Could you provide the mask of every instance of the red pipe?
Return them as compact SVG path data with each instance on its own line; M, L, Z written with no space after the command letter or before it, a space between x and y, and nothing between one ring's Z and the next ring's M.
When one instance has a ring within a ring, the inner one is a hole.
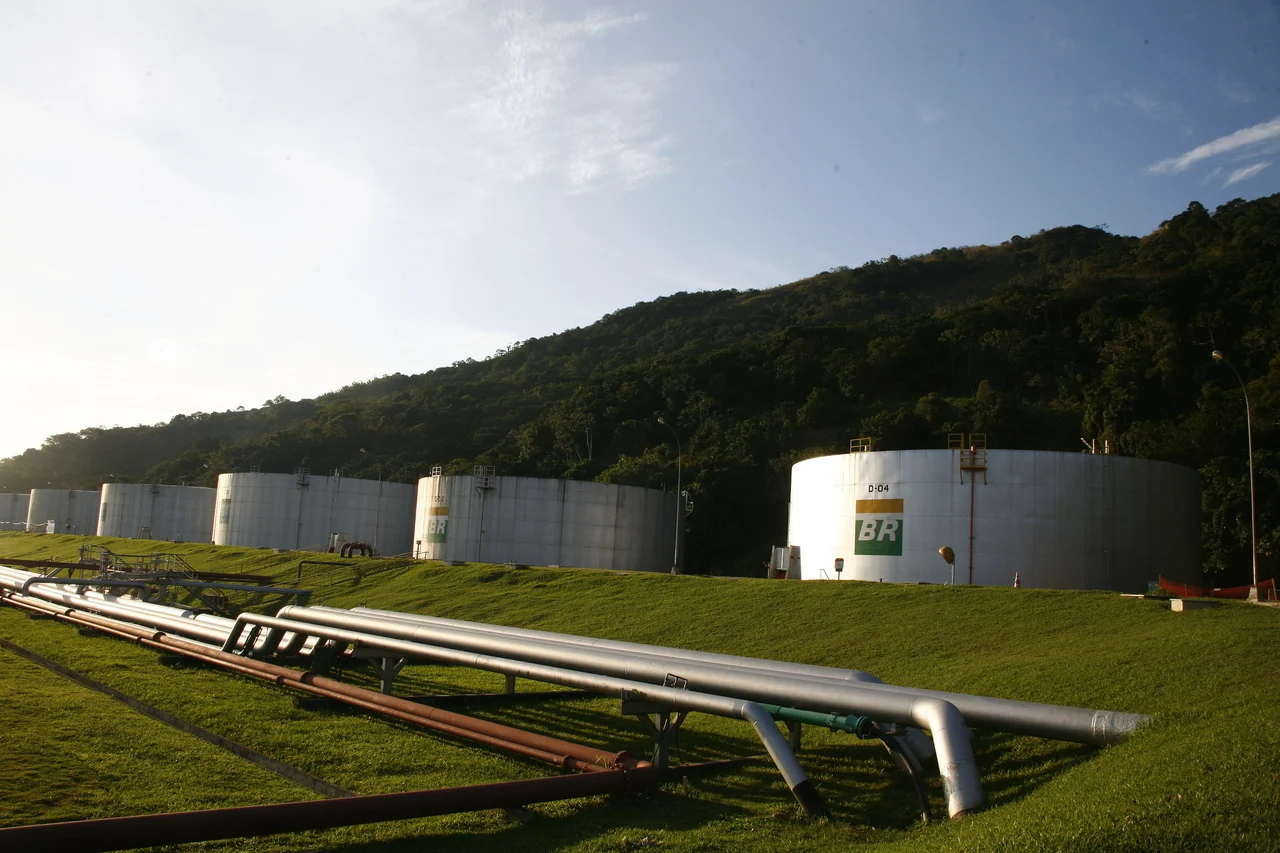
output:
M142 631L132 632L126 627L110 627L111 619L78 612L74 615L25 603L18 606L46 613L72 623L97 630L159 650L173 652L243 674L273 681L278 685L317 695L457 737L470 740L574 771L599 771L611 767L628 767L645 765L624 752L609 754L578 745L456 714L448 715L447 720L418 711L429 711L428 707L409 702L409 710L393 709L385 704L327 689L294 677L310 675L235 656L227 661L220 652L175 640L159 632L149 637ZM385 699L393 698L355 688L349 689ZM556 747L569 747L567 750L551 751ZM612 761L610 765L602 765L600 761Z
M975 494L976 484L976 474L974 470L970 470L971 486L971 493L969 527L969 577L968 584L973 585L973 565L974 537ZM976 444L970 448L970 454L971 464L976 455Z
M102 569L101 565L96 563L76 563L63 561L31 559L6 558L0 559L0 565L16 568L51 568L100 573ZM270 576L236 573L196 571L191 573L195 579L203 581L219 581L249 583L261 585L273 585L278 582Z
M558 766L579 771L594 771L609 768L625 768L647 765L624 751L612 753L405 700L346 684L332 679L215 650L199 644L169 636L162 632L138 627L97 615L44 602L18 601L9 593L3 597L10 603L161 650L174 652L238 672L272 681L279 685L318 695L458 737L471 740Z
M2 558L3 565L16 568L50 568L80 570L98 572L101 568L99 564L89 564L50 560L32 559Z
M401 793L264 805L30 825L0 829L0 849L38 853L89 853L311 830L499 808L614 793L657 784L661 772L654 766L584 774Z

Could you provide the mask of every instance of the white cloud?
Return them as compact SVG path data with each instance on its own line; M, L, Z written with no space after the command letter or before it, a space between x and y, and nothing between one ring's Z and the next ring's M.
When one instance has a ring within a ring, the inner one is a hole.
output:
M568 178L575 191L591 189L612 174L625 186L633 186L671 171L672 164L666 152L675 144L670 134L656 135L653 104L675 73L675 67L668 64L651 64L628 68L618 73L594 79L585 87L588 91L584 99L585 111L570 123Z
M1280 139L1280 116L1269 121L1239 130L1192 149L1179 156L1159 161L1146 169L1147 174L1157 174L1180 173L1197 163L1216 156Z
M498 62L487 71L481 95L460 109L481 148L477 153L500 179L517 182L548 174L560 174L574 193L597 187L611 177L626 188L671 171L672 165L668 152L675 138L656 129L655 104L677 71L671 63L621 63L587 71L583 55L592 41L645 22L645 14L615 15L595 10L576 20L547 23L540 12L506 11L499 16L495 27L503 35Z
M1221 77L1218 84L1219 93L1225 102L1232 105L1241 105L1249 103L1253 100L1253 95L1248 86L1237 80L1229 80Z
M1132 86L1127 87L1114 83L1106 87L1104 91L1092 97L1090 102L1095 110L1106 104L1147 118L1166 121L1176 119L1184 116L1184 109L1178 101L1164 96L1162 90L1166 87L1160 86L1156 87L1160 91Z
M518 294L499 299L505 284L497 263L477 273L478 263L535 236L510 225L544 199L514 187L539 175L552 193L633 186L670 171L674 138L660 123L658 107L677 70L671 64L617 57L610 40L644 25L646 16L592 11L561 21L460 0L276 0L268 3L160 4L123 0L101 9L69 0L44 0L0 12L0 188L0 304L4 304L11 394L30 415L0 423L0 458L48 435L94 422L154 422L179 412L251 405L276 395L309 396L396 369L415 373L468 356L483 357L516 337L557 329ZM50 346L59 329L80 329L81 346Z
M1072 59L1078 58L1080 51L1079 47L1075 40L1068 37L1060 37L1054 38L1052 33L1046 30L1045 34L1053 40L1051 52L1056 56Z
M1233 170L1223 185L1225 187L1247 180L1257 175L1271 164L1268 160Z
M942 120L945 116L944 111L932 104L924 103L917 106L917 115L920 121L925 124L932 124Z

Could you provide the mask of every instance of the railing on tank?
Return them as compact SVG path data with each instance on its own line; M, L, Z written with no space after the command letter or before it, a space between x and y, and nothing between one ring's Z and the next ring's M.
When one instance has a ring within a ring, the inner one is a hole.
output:
M959 468L961 472L961 480L963 484L963 472L983 472L984 485L986 481L987 459L987 435L983 433L971 433L966 437L966 433L951 433L948 437L948 448L959 451Z
M851 439L849 453L870 452L872 448L872 439L868 437L862 437Z

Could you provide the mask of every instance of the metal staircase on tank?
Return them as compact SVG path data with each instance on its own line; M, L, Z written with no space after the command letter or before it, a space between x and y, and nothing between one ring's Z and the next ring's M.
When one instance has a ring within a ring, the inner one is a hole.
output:
M484 511L487 492L495 488L496 484L496 467L491 465L476 465L474 469L473 483L480 499L478 533L476 541L476 548L475 561L484 562Z
M964 472L969 471L975 479L978 472L982 473L983 483L987 484L986 474L987 470L987 435L983 433L972 433L968 435L967 442L965 433L953 433L948 435L948 448L959 451L958 463L961 474L961 483L965 483Z

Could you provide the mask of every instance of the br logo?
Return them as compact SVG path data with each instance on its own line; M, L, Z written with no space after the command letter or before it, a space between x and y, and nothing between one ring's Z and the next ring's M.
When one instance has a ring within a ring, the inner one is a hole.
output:
M447 537L449 507L430 507L427 525L427 543L446 543Z
M901 556L903 552L903 499L878 499L874 500L856 500L855 505L855 555L882 556Z

